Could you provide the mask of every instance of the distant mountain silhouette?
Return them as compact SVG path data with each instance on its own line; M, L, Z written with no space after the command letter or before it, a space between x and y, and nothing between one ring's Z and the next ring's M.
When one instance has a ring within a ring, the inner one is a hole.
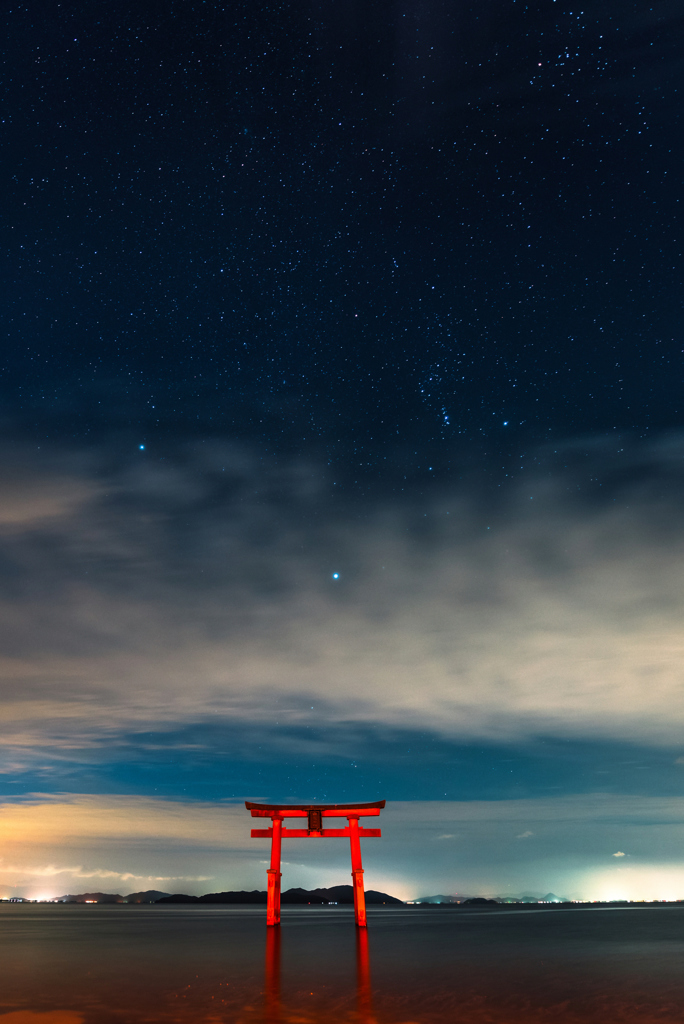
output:
M498 895L494 898L501 902L540 903L568 903L572 901L568 896L558 896L552 893L542 894L543 893L525 892L527 893Z
M502 903L566 903L573 902L567 897L548 893L544 895L540 893L527 892L516 894L501 894L490 897L478 897L462 894L456 894L448 895L440 894L432 896L415 898L411 903L428 904L452 904L459 903L463 905L467 903L472 905L472 901L486 899L491 902Z
M452 896L439 895L435 896L420 896L411 903L459 903L463 906L467 905L471 906L476 903L571 903L567 896L558 896L554 893L548 893L544 896L540 893L507 893L497 896L467 896L461 893L456 893Z
M92 893L70 894L53 898L52 902L59 902L82 903L88 902L107 903L128 903L133 904L154 903L170 894L154 890L147 891L132 893L125 896L118 894L96 892Z
M157 902L162 904L167 903L200 903L243 904L266 904L267 895L265 891L252 890L254 891L230 891L206 894L200 897L183 894L175 894L160 898Z
M54 898L53 902L80 903L90 902L105 903L125 903L124 897L119 894L115 894L96 892L92 893L70 894Z
M281 899L282 903L303 904L317 903L324 904L332 903L343 904L354 904L353 887L349 885L341 885L328 888L320 888L309 891L297 888L290 889L283 893ZM384 893L369 889L365 894L367 905L402 905L403 901Z
M461 894L447 895L439 894L434 896L418 898L411 903L426 905L433 905L437 904L454 906L457 905L466 906L496 904L499 902L497 898L489 898L478 896L469 896L465 894Z
M173 904L198 903L199 901L199 897L185 894L179 894L173 894L169 896L161 898L156 902L162 904L167 904L175 903Z
M160 899L171 895L166 892L151 890L133 893L132 893L124 897L124 903L135 904L144 904L157 902Z
M332 903L341 904L353 904L353 888L350 884L326 888L320 888L311 891L299 888L293 888L281 893L281 904L286 905L308 905L312 904L325 905ZM198 904L210 903L217 904L266 904L267 895L266 891L231 891L207 894L199 897L182 894L176 894L160 898L157 902L161 904L171 903ZM368 889L366 893L366 901L368 905L402 905L403 901L384 893Z
M457 894L448 895L440 894L432 896L415 898L412 903L427 904L450 904L463 903L464 901L473 897L466 894Z

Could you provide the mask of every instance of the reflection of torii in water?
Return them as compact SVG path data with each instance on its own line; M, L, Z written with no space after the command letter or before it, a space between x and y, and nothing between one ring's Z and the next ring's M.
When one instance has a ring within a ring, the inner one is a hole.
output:
M356 925L363 927L367 925L360 841L360 837L381 837L381 829L367 829L359 826L359 817L379 816L387 801L383 800L377 802L341 805L276 805L244 802L253 817L271 817L272 827L265 829L252 829L252 838L271 838L271 860L268 872L267 925L276 925L280 923L281 839L286 838L337 837L349 836L350 840L355 916ZM348 818L348 827L332 829L323 828L322 818L342 818ZM307 829L286 829L283 825L284 818L307 818Z
M281 928L270 928L266 934L265 983L264 989L265 999L265 1024L281 1024L282 1019L281 986ZM357 1013L359 1024L378 1024L373 1011L367 929L356 929L356 969L357 987L356 991Z

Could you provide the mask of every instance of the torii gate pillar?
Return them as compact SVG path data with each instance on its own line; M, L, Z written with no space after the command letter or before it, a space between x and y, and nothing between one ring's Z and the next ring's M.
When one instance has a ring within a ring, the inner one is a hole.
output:
M366 918L365 892L363 879L364 871L362 865L359 822L358 818L349 817L350 837L351 867L355 914L355 921L358 926L365 927L367 923Z
M281 848L282 818L273 818L270 868L266 870L268 875L267 892L267 925L275 925L280 923L281 885Z
M270 817L273 825L267 829L252 829L252 838L271 838L271 858L268 870L267 911L267 925L274 926L280 924L281 866L281 838L338 837L349 836L356 925L360 927L367 926L360 837L381 837L381 829L369 829L359 826L360 817L377 816L385 805L383 801L351 805L271 805L246 802L245 807L250 810L253 817ZM288 829L283 827L283 819L289 817L308 817L308 829ZM323 829L322 824L323 817L347 817L347 827L342 829Z

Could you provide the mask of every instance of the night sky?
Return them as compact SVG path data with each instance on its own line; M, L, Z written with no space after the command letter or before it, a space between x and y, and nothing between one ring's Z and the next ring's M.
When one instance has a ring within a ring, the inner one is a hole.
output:
M678 2L461 0L212 3L190 0L42 3L9 3L2 14L1 166L0 537L2 716L0 895L156 888L181 892L264 886L265 842L250 841L246 799L336 802L388 798L384 840L366 843L367 884L407 898L431 892L559 892L585 896L684 897L684 453L682 233L684 6ZM285 887L347 881L345 844L292 843Z

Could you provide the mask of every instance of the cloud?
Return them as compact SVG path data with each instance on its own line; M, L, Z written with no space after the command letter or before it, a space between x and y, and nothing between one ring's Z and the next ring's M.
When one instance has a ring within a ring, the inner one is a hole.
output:
M250 820L243 806L227 803L214 803L165 801L144 797L84 795L38 795L27 799L0 805L0 834L4 851L16 843L38 847L57 844L70 849L75 843L87 845L91 841L132 845L141 840L153 839L166 844L183 844L189 842L194 846L237 849L250 844L244 823Z
M537 735L620 738L650 743L678 742L684 720L681 617L684 610L684 534L678 512L684 445L678 436L641 448L583 442L527 455L534 468L501 499L485 498L467 477L459 487L439 486L418 503L386 495L364 505L363 517L354 501L331 500L323 467L314 462L269 463L261 455L220 442L180 446L163 460L124 462L56 452L51 469L26 457L20 495L13 462L5 472L16 492L5 508L12 535L0 536L0 556L6 565L0 595L3 695L1 742L17 765L79 757L79 751L116 748L141 732L172 730L182 723L242 722L271 732L324 723L334 743L334 727L349 724L426 729L454 739L518 740Z
M623 852L619 851L612 855L613 857L622 858L620 857L624 857L627 855Z
M671 901L684 899L684 864L675 865L652 862L646 862L636 866L628 865L615 865L610 868L588 873L585 883L591 899L608 901L613 900L633 900L640 901L663 900Z
M531 836L535 834L531 831L527 830L517 835L516 838L520 839L522 838L526 838Z
M38 476L20 475L13 473L11 467L5 467L2 491L0 495L0 529L12 532L23 529L35 528L51 519L67 519L77 514L86 504L97 496L99 488L96 482L74 476L64 476L47 474Z
M200 882L209 881L211 876L174 875L170 876L148 874L144 875L127 872L120 872L99 868L85 870L82 865L57 867L50 865L30 868L8 864L0 860L0 871L7 874L17 874L30 877L50 878L65 874L74 879L91 879L96 878L109 881L186 882Z
M532 800L391 802L381 814L382 839L364 840L363 851L367 886L408 899L429 892L466 892L478 894L527 891L575 892L592 900L623 885L636 899L667 891L684 897L684 798L619 797L601 794ZM198 893L228 889L264 889L268 841L250 839L252 820L242 805L220 803L161 800L144 797L66 794L0 803L0 893L47 897L95 888L111 891L151 888ZM286 840L283 886L314 886L346 883L350 871L348 845L345 841ZM621 857L606 868L606 849L617 849L628 838L629 864ZM516 839L524 823L534 824L534 847ZM458 840L458 858L454 857L453 839Z
M217 867L225 869L226 850L239 859L246 851L248 863L260 851L250 846L249 819L244 809L230 804L210 804L171 802L138 797L75 795L35 796L25 800L0 804L0 885L9 890L21 889L28 895L54 896L60 893L45 891L48 884L73 891L94 880L108 891L123 886L208 892Z

